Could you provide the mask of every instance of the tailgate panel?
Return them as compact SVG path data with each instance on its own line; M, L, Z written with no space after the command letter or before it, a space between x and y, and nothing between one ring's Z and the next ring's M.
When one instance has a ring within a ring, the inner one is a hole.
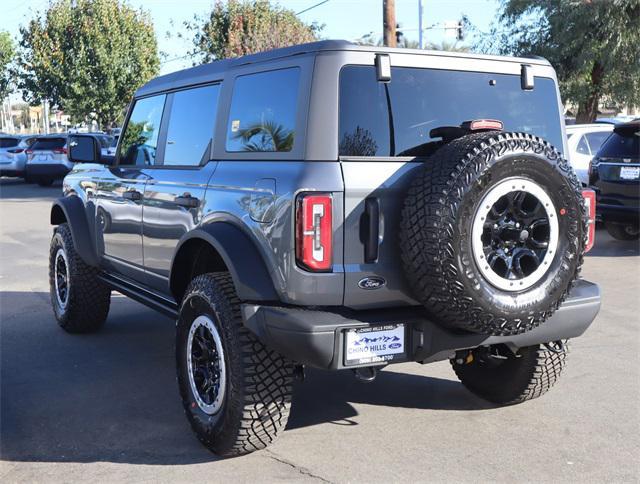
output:
M397 306L418 304L410 295L409 289L404 279L399 249L399 239L400 217L406 191L421 162L357 160L341 162L345 188L344 259L345 269L345 293L344 304L351 308ZM379 209L379 220L378 257L376 262L365 262L365 248L363 228L363 218L366 198L376 198ZM383 277L387 284L376 289L362 289L358 283L365 277Z

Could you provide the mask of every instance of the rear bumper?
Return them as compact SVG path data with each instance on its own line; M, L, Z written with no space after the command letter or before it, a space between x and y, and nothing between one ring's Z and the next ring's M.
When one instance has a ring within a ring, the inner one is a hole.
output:
M28 178L39 177L55 179L62 179L69 173L70 169L66 166L62 164L27 164L25 171Z
M640 207L635 207L619 205L600 204L596 203L596 217L597 221L630 224L640 224Z
M18 177L22 177L24 174L24 170L22 169L12 168L8 168L0 166L0 176Z
M427 363L452 358L457 350L502 343L518 348L565 339L570 339L582 335L595 319L600 307L600 291L597 285L580 279L576 284L570 296L550 319L530 332L513 336L490 336L467 333L457 333L444 329L425 318L421 311L415 308L363 311L325 311L245 304L241 307L245 324L264 344L294 361L314 367L337 370L358 367L353 365L346 366L344 357L345 333L348 329L368 327L384 324L406 323L406 332L407 360Z

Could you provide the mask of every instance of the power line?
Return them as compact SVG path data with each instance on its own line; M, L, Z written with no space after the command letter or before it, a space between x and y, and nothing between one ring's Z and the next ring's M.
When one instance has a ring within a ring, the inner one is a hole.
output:
M299 15L328 2L330 0L324 0L312 6L302 10L296 13L296 15Z

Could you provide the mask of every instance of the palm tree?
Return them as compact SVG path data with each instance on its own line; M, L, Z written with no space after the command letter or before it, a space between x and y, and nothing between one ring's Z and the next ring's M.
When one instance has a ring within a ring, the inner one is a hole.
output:
M294 139L294 135L293 131L285 128L281 125L273 121L267 121L263 123L256 123L239 131L234 137L242 141L244 151L262 152L267 151L286 152L292 150Z

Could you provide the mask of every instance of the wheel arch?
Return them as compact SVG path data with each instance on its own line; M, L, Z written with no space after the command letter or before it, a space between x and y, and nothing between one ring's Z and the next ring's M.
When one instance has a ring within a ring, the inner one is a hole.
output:
M251 301L275 301L279 299L267 267L254 242L240 229L228 222L214 222L195 229L187 234L180 240L172 261L170 275L170 290L175 300L179 303L193 277L208 272L229 272L233 280L239 299Z
M78 254L85 263L95 267L99 266L99 260L95 248L92 226L89 224L90 210L77 195L69 195L71 196L62 197L53 202L50 213L50 224L56 226L65 223L69 225L75 249Z

